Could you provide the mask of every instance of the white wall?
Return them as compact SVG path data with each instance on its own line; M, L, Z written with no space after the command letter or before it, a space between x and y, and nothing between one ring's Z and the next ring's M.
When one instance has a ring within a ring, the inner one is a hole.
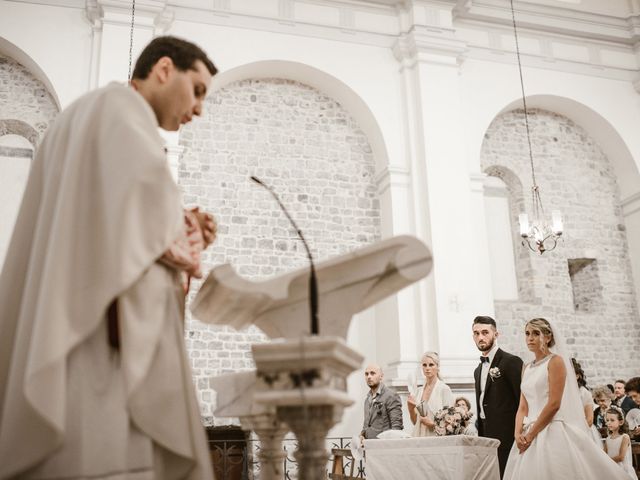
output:
M500 179L496 177L487 177L485 192L485 216L487 224L487 233L494 300L518 300L518 294L510 213L509 198L506 184Z
M25 188L33 152L33 147L28 140L17 135L5 135L0 137L0 149L7 146L14 154L10 156L0 151L0 266L1 270L11 237L11 233L17 217L22 196Z

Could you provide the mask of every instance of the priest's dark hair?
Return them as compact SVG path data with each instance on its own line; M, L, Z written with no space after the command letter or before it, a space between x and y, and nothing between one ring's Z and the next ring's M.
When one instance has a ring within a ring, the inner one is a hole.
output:
M153 67L157 63L159 59L166 56L170 58L178 70L183 71L196 69L194 65L197 60L202 61L212 76L217 73L217 69L213 63L202 49L196 45L188 41L172 36L161 36L155 38L144 48L137 61L132 75L132 79L139 79L143 80L147 78Z
M498 329L495 321L492 317L486 316L476 316L474 319L473 324L479 324L490 325L494 327L494 329Z

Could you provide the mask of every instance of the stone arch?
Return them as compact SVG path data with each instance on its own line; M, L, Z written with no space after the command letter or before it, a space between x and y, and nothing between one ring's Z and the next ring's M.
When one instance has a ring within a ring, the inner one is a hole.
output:
M23 50L8 40L0 36L0 56L6 56L16 61L28 70L36 79L42 83L52 98L58 111L62 110L61 109L59 98L51 80L41 67Z
M322 88L281 73L263 70L254 78L245 69L242 74L219 79L208 98L202 116L183 128L179 140L185 151L179 163L178 181L187 203L198 203L203 209L214 212L219 220L220 241L202 256L206 264L232 263L240 275L255 280L307 265L307 258L295 232L269 194L249 180L250 174L259 177L276 191L302 230L316 259L320 260L351 250L379 239L381 227L380 217L381 211L375 174L375 158L367 135L352 111ZM241 333L219 327L199 325L187 320L189 349L196 378L224 373L227 368L242 370L252 366L246 356L234 357L251 342L262 341L263 337L255 327ZM224 342L225 348L234 351L230 358L202 360L208 353L199 338L208 338L212 342ZM203 405L211 405L211 393L205 387L199 390Z
M15 130L19 134L30 140L35 146L59 112L58 103L47 86L38 76L42 77L43 73L25 53L5 41L0 41L0 85L0 97L4 99L2 111L0 118L4 123L4 128ZM32 130L38 133L34 137ZM27 129L26 125L32 127Z
M23 121L15 119L0 119L0 137L11 134L18 135L27 139L35 149L39 143L40 135L32 126Z
M524 280L525 276L531 272L531 259L528 250L521 248L518 224L518 215L522 212L526 210L526 199L528 198L524 190L522 182L516 173L511 169L502 165L495 164L484 167L483 171L487 175L501 179L507 187L509 200L510 222L510 229L514 250L518 296L519 300L530 303L535 303L535 292L531 283Z
M572 348L572 353L583 360L589 376L601 382L615 370L621 375L630 375L634 367L629 360L640 345L639 318L631 268L629 242L620 204L620 162L626 160L630 175L635 175L635 165L630 157L609 160L612 150L607 151L589 131L570 117L555 111L532 108L530 119L535 170L547 216L554 207L562 211L565 222L564 242L554 251L540 257L519 247L530 259L530 267L524 266L533 296L528 302L525 297L516 302L495 302L496 315L506 327L501 338L508 349L520 354L526 353L521 338L523 319L547 315L557 319ZM530 169L522 110L506 109L493 119L486 132L480 160L484 172L503 175L507 184L520 180L523 204L530 210ZM594 286L607 301L593 304L593 309L577 309L575 301L576 290L580 293L582 285ZM574 265L589 265L589 281L577 286ZM607 338L602 338L597 332L602 318L615 318L616 329L607 330ZM618 135L609 145L618 140L617 148L630 153ZM511 221L517 225L517 217L512 212ZM507 173L497 166L512 170Z
M214 78L212 84L212 90L220 89L229 84L246 79L277 78L293 80L312 87L340 103L355 120L366 135L372 150L378 171L387 167L389 163L387 150L380 127L370 108L354 90L341 80L319 69L303 63L279 60L265 60L239 66L218 74Z
M616 175L620 189L621 200L640 191L640 175L637 164L626 142L610 121L601 114L586 104L567 97L547 94L527 96L527 104L529 108L549 111L564 116L582 128L596 141L611 164ZM495 117L505 112L521 108L523 102L519 97L505 105Z

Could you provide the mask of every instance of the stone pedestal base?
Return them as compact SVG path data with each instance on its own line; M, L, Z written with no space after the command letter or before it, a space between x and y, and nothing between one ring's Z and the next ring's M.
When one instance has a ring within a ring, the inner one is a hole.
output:
M326 467L328 459L328 453L325 446L325 439L329 431L341 418L343 409L337 406L329 405L310 405L302 406L278 407L277 412L278 418L287 423L298 439L298 449L294 455L298 463L299 479L304 480L326 480Z
M282 441L289 429L275 414L265 414L239 418L243 427L254 431L260 440L260 450L258 456L260 463L260 480L282 480L284 477L283 467L286 453L282 447Z

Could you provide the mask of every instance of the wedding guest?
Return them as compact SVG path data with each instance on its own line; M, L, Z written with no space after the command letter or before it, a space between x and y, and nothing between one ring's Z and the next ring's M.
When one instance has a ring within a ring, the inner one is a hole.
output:
M364 421L362 430L360 436L366 439L374 439L382 432L388 430L403 430L403 424L402 405L399 395L393 390L388 388L382 383L383 375L382 369L379 365L373 364L366 367L365 372L365 376L366 382L370 389L365 400L364 409Z
M587 388L586 377L582 368L578 361L574 358L571 358L571 360L580 392L581 399L584 410L585 419L590 429L590 432L594 441L598 447L602 447L602 442L600 433L593 423L594 418L593 399L591 392Z
M611 405L613 395L605 384L594 388L593 393L593 399L598 405L594 411L594 419L593 423L600 433L603 438L606 436L606 422L605 415L607 410Z
M442 408L454 405L453 396L450 387L441 381L439 372L440 364L439 355L435 352L425 352L421 359L421 366L425 381L424 385L419 388L415 395L410 394L407 401L410 417L414 427L412 434L414 437L435 436L435 430L434 414Z
M635 403L630 397L626 395L625 390L625 381L620 379L615 381L614 386L614 396L615 394L614 404L622 409L625 415L632 409L636 407Z
M463 433L464 435L477 436L478 434L475 424L473 420L473 413L470 412L471 408L471 405L469 401L466 397L459 397L455 399L455 406L463 410L466 415L468 415L468 418L466 422L465 429Z
M608 431L608 435L605 441L604 448L605 452L623 469L632 480L639 480L632 465L630 442L631 443L626 423L624 419L624 414L621 407L613 406L606 411L606 423Z
M520 401L515 424L515 441L507 462L504 478L508 480L573 479L590 480L628 480L626 474L612 462L603 449L596 446L591 439L584 417L579 391L566 344L560 331L548 319L536 318L526 323L525 336L527 347L534 356L534 360L526 364L523 370Z
M640 377L635 377L627 381L625 385L625 392L635 403L637 407L640 407Z
M476 401L478 416L478 435L501 440L498 449L498 456L501 478L514 440L514 424L520 396L520 384L523 361L519 358L499 348L497 342L499 334L494 318L486 316L479 316L474 319L472 330L474 342L481 353L481 362L474 372Z
M640 408L640 377L634 377L627 381L625 385L625 393L635 402L636 406ZM633 440L640 440L640 424L634 430L630 431L630 435Z

